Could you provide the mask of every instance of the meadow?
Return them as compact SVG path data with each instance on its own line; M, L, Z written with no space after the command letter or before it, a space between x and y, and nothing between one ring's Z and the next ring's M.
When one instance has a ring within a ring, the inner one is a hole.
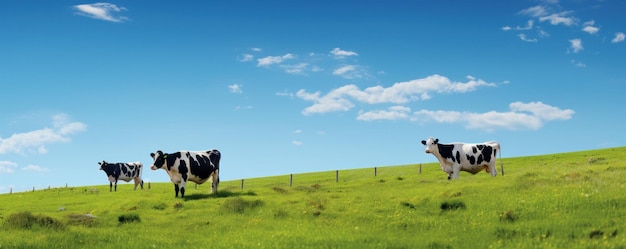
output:
M377 167L375 176L373 168L341 170L336 179L336 171L294 174L291 186L289 175L246 179L242 190L241 180L221 182L218 195L209 195L210 185L189 186L185 198L175 198L172 183L151 183L148 189L133 191L130 184L119 185L117 192L109 192L109 185L57 188L0 195L0 248L622 248L626 247L626 161L626 147L515 158L503 158L505 174L494 178L483 172L473 175L462 172L458 180L449 181L436 163L417 165Z

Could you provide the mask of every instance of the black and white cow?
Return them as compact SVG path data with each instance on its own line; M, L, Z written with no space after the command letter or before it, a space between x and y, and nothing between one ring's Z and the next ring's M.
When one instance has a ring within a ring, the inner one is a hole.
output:
M478 173L484 169L494 177L497 175L496 162L496 156L498 151L500 151L500 143L493 141L478 144L458 143L445 144L439 143L439 140L431 137L427 140L422 140L421 143L426 146L425 152L433 154L439 160L442 171L448 173L448 179L457 179L460 171L465 171L474 174Z
M136 190L137 186L141 184L141 189L143 189L143 181L141 178L142 166L142 162L116 163L108 163L104 160L101 162L97 162L100 166L100 170L104 170L107 175L110 182L110 191L112 191L113 183L115 183L115 192L117 189L117 184L118 180L122 180L128 182L131 180L134 180L134 190Z
M217 150L201 151L181 151L173 153L164 153L160 150L155 153L150 154L154 161L151 167L152 170L163 169L166 171L175 187L175 195L177 198L180 190L181 197L184 197L187 182L191 181L197 184L201 184L211 179L211 193L216 194L219 183L219 165L221 157L221 153Z

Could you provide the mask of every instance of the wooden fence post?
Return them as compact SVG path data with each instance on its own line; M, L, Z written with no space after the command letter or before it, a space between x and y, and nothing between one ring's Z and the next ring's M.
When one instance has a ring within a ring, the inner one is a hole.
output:
M292 187L293 179L293 174L290 174L289 186Z
M419 169L419 174L423 173L422 172L422 165L420 162Z
M151 182L148 182L148 189L151 189Z
M245 189L244 188L244 179L241 179L241 190Z
M501 164L501 173L503 177L504 175L504 167L503 169L504 164L502 162Z
M374 176L377 176L377 167L374 167Z
M339 176L339 170L336 170L336 175L335 179L336 177L336 182L338 182Z
M12 186L10 189L10 193L8 194L12 194Z

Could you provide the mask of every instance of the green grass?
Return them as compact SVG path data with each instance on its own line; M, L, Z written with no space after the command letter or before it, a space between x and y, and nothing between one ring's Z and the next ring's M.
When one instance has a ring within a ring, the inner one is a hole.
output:
M0 195L0 248L287 248L625 248L626 241L626 147L517 158L504 158L505 174L494 178L483 172L473 175L462 172L458 180L448 181L437 164L424 164L420 175L418 165L378 167L376 177L373 168L339 171L339 181L335 182L335 171L293 175L293 185L289 186L289 175L261 178L245 179L243 191L240 180L221 182L218 195L209 195L210 185L190 186L184 199L175 198L172 183L151 183L151 189L132 191L132 185L120 185L117 192L108 192L108 185L62 188Z

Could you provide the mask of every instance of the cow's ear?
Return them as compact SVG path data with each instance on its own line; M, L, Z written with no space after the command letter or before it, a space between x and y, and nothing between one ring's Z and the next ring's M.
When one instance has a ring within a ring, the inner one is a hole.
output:
M435 139L434 144L438 144L439 140L437 139Z
M424 140L423 140L420 142L424 145L426 145L426 141Z
M155 153L150 153L150 155L153 159L154 157Z

